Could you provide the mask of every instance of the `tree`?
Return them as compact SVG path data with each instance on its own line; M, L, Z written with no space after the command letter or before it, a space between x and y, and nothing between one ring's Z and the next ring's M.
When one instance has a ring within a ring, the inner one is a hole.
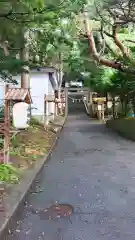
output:
M12 74L16 74L16 73L24 71L25 70L22 69L23 65L26 65L26 61L21 60L17 58L16 59L16 54L20 51L21 47L19 43L21 42L20 33L20 29L22 29L22 24L17 24L16 21L18 22L18 18L19 19L23 18L30 14L32 10L35 6L38 6L40 1L34 1L33 8L32 7L32 5L28 4L28 1L19 1L19 2L15 0L16 1L2 1L0 4L0 17L1 21L0 36L0 45L2 50L4 51L0 51L0 73L6 81L7 80L12 81Z
M0 5L0 11L1 27L0 32L1 46L3 50L3 43L8 42L6 46L6 50L8 53L9 57L5 56L0 56L5 65L0 67L4 73L8 73L8 75L20 71L24 70L22 68L23 65L32 66L36 66L48 64L52 64L57 66L59 63L59 56L60 52L66 53L66 59L63 59L65 65L69 65L65 62L67 62L68 54L72 47L73 38L75 30L75 25L70 22L74 23L74 17L78 10L80 11L83 5L84 1L82 0L75 0L77 1L70 0L62 1L58 0L52 1L46 1L46 3L42 0L25 1L23 0L19 1L16 0L12 1L3 1ZM27 34L27 39L25 39L25 34ZM12 57L15 61L10 61ZM15 69L12 73L10 69ZM16 67L17 63L19 65L17 69ZM64 20L66 23L65 25Z

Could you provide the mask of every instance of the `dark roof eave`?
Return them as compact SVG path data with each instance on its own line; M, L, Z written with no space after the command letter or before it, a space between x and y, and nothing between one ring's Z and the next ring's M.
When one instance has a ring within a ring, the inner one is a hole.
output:
M30 72L34 73L34 72L38 73L36 72L47 73L56 73L57 71L58 70L54 67L41 67L39 68L32 68L31 67Z

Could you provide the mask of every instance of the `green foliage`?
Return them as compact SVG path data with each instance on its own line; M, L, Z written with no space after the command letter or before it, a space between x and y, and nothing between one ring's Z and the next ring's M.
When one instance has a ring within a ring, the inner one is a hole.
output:
M0 107L0 120L2 118L3 120L4 114L4 105L3 105L1 106Z
M15 0L16 1L2 1L0 4L0 12L1 26L0 30L1 42L8 41L9 46L8 47L10 55L6 58L3 54L3 48L0 52L0 73L6 81L14 81L10 76L17 73L21 73L23 65L31 66L48 65L53 65L57 66L58 60L59 52L64 52L63 56L64 56L65 67L68 66L67 59L73 44L73 38L75 37L77 28L76 27L74 19L76 14L82 9L85 0L67 0L63 1L59 0L52 1L36 0L19 1ZM24 44L29 50L29 63L23 62L20 59L16 58L16 55L20 55L20 51L24 48ZM24 34L28 36L23 39Z
M32 117L30 121L30 125L33 126L42 126L43 124L39 121L41 120L36 119L38 118Z
M2 150L4 146L4 138L1 137L0 140L0 150Z
M0 164L0 180L1 182L14 183L18 183L19 181L19 174L18 167L17 169L14 165L10 164Z

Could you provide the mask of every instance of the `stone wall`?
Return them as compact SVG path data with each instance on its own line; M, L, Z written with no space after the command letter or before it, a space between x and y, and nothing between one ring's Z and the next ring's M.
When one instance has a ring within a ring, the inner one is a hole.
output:
M107 127L118 133L122 136L130 140L135 141L135 120L133 119L118 119L114 120L108 120L106 123Z

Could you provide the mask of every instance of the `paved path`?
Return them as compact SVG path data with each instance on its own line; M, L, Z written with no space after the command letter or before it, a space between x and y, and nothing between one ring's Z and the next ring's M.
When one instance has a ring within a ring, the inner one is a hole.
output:
M30 194L27 200L27 207L25 207L22 214L17 221L16 227L14 231L14 236L8 236L6 240L36 240L40 239L51 240L110 240L114 239L127 240L135 240L135 144L125 140L109 131L101 124L95 121L91 120L85 115L73 115L69 117L56 148L50 160L45 166L36 184L40 186L41 192L36 194ZM74 209L73 217L54 220L46 220L43 215L36 214L32 209L39 210L45 209L56 202L61 203L67 203L72 205Z

